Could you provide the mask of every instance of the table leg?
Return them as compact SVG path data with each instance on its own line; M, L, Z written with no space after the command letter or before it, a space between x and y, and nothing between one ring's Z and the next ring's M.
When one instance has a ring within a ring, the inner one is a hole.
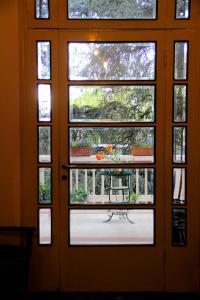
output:
M135 224L135 222L131 220L130 219L128 216L128 212L126 212L125 215L127 219L130 223Z
M109 215L109 218L103 222L109 222L112 218L114 214L113 211L110 217Z

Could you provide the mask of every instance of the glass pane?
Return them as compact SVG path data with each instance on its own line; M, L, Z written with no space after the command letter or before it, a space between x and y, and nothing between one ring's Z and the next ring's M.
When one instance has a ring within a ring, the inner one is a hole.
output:
M51 244L51 238L52 240L51 231L51 221L52 223L51 216L51 209L49 208L40 208L39 211L39 244L47 245Z
M38 79L50 79L51 77L51 67L50 48L50 41L40 41L42 42L37 42L37 75Z
M80 0L68 0L68 14L70 19L156 19L156 0L121 0L117 1L109 0L110 1L102 0L92 0L94 1L82 0L80 3Z
M155 80L155 43L143 43L139 42L129 43L119 43L109 42L105 43L95 42L81 43L71 42L69 45L69 76L70 80Z
M96 204L134 204L154 204L154 169L150 168L142 169L128 169L121 168L117 169L70 169L70 204L89 204L87 205Z
M186 232L186 225L187 227L186 220L186 209L181 209L173 209L173 219L172 238L172 242L173 246L185 246L187 241Z
M187 86L185 85L174 85L174 122L186 122L187 117L186 113L187 109L186 104L187 106Z
M52 181L51 174L51 168L39 168L39 203L42 204L50 204L51 202L52 197L51 188L51 179Z
M36 13L36 18L39 19L48 19L49 17L49 0L37 0L35 1Z
M154 127L119 127L115 128L111 127L87 127L77 128L70 128L70 163L80 163L103 164L125 163L154 162Z
M187 19L189 18L189 14L190 2L189 0L176 0L176 19Z
M127 85L119 86L110 85L108 86L69 86L70 112L70 121L75 122L146 122L154 122L154 114L155 92L155 86L138 85L136 86Z
M174 71L174 79L179 80L183 80L187 79L187 73L188 55L188 42L176 42L175 45L175 52Z
M38 129L38 133L39 151L39 162L43 163L44 162L51 162L51 127L49 126L39 126Z
M185 204L186 198L186 172L185 168L174 168L173 171L173 204Z
M38 109L39 121L51 121L51 88L50 84L38 84Z
M174 127L174 134L173 151L173 162L176 163L185 163L186 161L186 127Z
M73 245L139 245L154 245L154 210L152 209L113 209L93 209L87 210L75 209L70 211L70 244Z

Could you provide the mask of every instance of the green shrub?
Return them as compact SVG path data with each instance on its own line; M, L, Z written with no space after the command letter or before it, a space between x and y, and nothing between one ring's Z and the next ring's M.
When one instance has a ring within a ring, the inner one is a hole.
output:
M78 190L77 189L73 190L70 194L70 202L73 203L81 203L86 201L87 199L88 193L83 190Z

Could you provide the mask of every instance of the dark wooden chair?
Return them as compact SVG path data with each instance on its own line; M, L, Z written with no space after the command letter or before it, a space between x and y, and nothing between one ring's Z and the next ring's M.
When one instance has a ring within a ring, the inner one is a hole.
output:
M22 293L28 291L29 270L32 248L33 234L36 229L34 227L18 226L0 226L0 293Z

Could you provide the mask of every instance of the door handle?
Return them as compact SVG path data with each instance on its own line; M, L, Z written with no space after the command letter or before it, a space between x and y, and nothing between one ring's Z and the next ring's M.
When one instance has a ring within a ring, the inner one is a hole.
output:
M67 175L62 175L61 179L63 180L67 180Z
M67 171L73 168L78 168L78 166L74 165L72 165L68 166L64 164L61 165L61 166L63 170Z
M66 171L70 169L67 165L63 164L61 165L63 166L61 166L63 170L67 170Z

